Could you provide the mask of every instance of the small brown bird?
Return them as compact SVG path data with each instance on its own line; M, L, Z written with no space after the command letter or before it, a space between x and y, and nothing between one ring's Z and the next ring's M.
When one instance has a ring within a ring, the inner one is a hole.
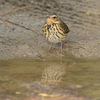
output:
M68 31L69 33L69 28L68 27L59 17L55 15L50 15L52 16L47 17L46 23L43 25L43 28L42 32L43 30L43 35L48 41L52 43L49 49L50 50L51 50L52 44L55 43L60 43L61 41L61 51L60 49L61 53L65 54L64 53L62 50L62 41L63 41L66 39L67 35Z

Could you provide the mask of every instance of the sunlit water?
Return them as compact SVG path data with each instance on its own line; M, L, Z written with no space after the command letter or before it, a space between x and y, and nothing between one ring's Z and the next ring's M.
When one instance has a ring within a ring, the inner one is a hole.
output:
M23 89L22 84L25 83L30 83L34 81L40 81L41 83L41 79L43 72L44 74L44 69L51 64L52 64L52 61L45 61L33 59L16 59L12 60L1 60L0 63L0 92L1 94L5 94L9 93L13 94L17 91L21 89ZM86 96L94 98L99 98L100 96L100 60L89 60L85 59L69 58L64 58L65 61L68 61L72 63L73 64L69 64L69 67L65 67L68 68L67 75L66 73L65 80L59 85L65 86L70 85L74 85L84 87L82 88L77 90L77 94L79 95ZM53 63L65 63L60 61L62 60L57 60L59 61L53 61ZM67 65L65 64L64 66L68 66L68 63ZM73 63L74 61L74 65Z

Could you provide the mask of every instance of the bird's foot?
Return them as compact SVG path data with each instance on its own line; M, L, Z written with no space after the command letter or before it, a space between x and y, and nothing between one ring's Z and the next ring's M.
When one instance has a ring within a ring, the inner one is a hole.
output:
M63 51L63 50L58 51L61 52L64 56L65 54Z
M51 51L53 49L51 48L50 48L46 51Z
M52 49L52 47L53 43L52 43L48 50L49 51L53 50Z
M53 50L51 49L43 49L47 52L51 52Z

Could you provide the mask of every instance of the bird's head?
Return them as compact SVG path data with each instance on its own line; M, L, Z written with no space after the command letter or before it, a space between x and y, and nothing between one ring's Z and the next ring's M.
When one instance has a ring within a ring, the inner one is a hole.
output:
M61 22L61 20L58 16L54 15L49 15L51 16L47 16L47 20L46 20L48 25L51 25L55 23L56 24Z

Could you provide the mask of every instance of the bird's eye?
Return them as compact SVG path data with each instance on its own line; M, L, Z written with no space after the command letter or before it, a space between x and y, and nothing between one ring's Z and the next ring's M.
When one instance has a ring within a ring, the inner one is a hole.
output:
M52 17L55 19L57 17Z

